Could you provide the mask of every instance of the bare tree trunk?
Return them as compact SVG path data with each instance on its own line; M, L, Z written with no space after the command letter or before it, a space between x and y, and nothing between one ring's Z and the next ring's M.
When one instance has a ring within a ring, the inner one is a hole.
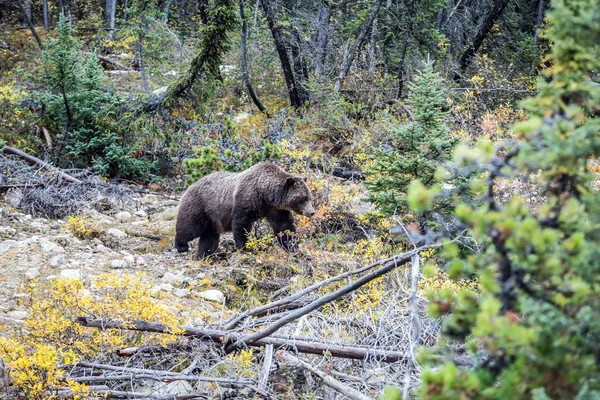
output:
M110 40L114 40L115 35L116 21L116 14L117 0L109 0L111 4L110 8L109 23L109 34L108 36Z
M545 0L538 0L537 18L536 23L536 27L534 39L535 45L537 50L537 48L539 40L539 35L542 23L543 23L544 7Z
M375 18L372 25L371 32L369 48L369 73L372 74L375 72L376 60L376 48L377 26L377 18Z
M460 80L460 73L464 72L471 62L473 57L479 49L493 26L497 20L502 14L510 0L498 0L493 3L492 8L484 18L471 43L463 53L459 60L460 72L454 75L454 80Z
M315 39L315 53L316 51L315 62L316 72L319 77L323 75L325 67L325 61L328 38L328 32L331 14L331 9L329 4L326 0L323 5L319 5L317 17L317 33Z
M49 21L48 4L48 0L43 0L43 14L44 28L46 33L50 32L49 31Z
M198 0L198 8L201 20L204 25L208 25L208 17L206 0Z
M31 31L40 49L44 48L43 44L33 24L25 6L23 2L23 0L17 0L17 3L19 7L25 21L25 22Z
M289 46L291 49L294 75L297 83L298 93L303 105L309 98L308 93L304 86L304 82L308 81L309 75L307 65L301 46L303 41L295 28L291 28L291 33L288 37L289 41Z
M162 23L167 24L169 19L169 13L170 7L172 0L165 0L162 11L163 13Z
M64 1L65 0L58 0L58 5L59 15L62 14L64 15L65 14Z
M239 0L240 14L240 18L242 22L241 35L240 41L241 43L241 59L242 77L244 81L250 97L259 110L264 113L267 113L266 107L262 103L259 99L251 83L247 63L247 39L248 35L247 22L245 18L244 7L244 0Z
M68 136L72 122L72 115L68 98L66 93L64 87L61 87L61 92L63 100L63 103L65 107L66 118L67 120L65 125L63 128L63 135L59 144L56 155L56 164L58 164L62 155Z
M181 0L180 10L179 17L180 21L185 21L187 13L188 1L189 0Z
M274 40L275 47L279 57L283 72L287 87L291 105L295 108L300 108L304 104L299 94L297 82L295 78L290 60L286 49L284 35L282 26L276 23L274 13L270 3L271 0L260 0L261 5Z
M128 0L124 0L123 21L127 21L128 17Z
M140 72L141 80L142 85L146 94L150 94L150 91L147 82L145 74L145 70L143 64L143 55L142 57L143 49L143 37L139 36L137 44L137 48L138 68Z
M406 57L408 46L412 32L412 21L414 17L415 13L414 4L413 0L408 3L408 12L407 17L408 23L403 45L401 57L398 69L398 87L397 98L399 99L402 97L405 80L404 71L405 67Z
M370 31L372 24L378 13L383 0L375 0L373 7L367 18L365 20L358 36L354 44L350 46L348 52L344 55L344 59L341 66L339 75L335 83L334 89L339 92L341 88L343 81L347 75L356 55L357 50L361 48L366 40L368 32Z

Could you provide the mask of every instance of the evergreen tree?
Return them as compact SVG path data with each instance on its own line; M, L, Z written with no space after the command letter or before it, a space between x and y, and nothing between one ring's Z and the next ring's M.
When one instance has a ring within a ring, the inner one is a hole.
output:
M460 255L456 246L448 246L449 274L456 277L476 275L481 285L481 294L447 292L434 294L430 300L430 309L434 316L449 314L444 325L446 339L467 340L474 366L460 367L451 362L423 373L421 399L598 399L600 395L600 194L594 187L588 160L600 158L600 86L589 77L600 68L600 3L596 0L555 0L549 18L551 24L546 34L553 44L547 81L539 79L537 96L523 103L530 118L514 128L523 140L502 156L494 156L490 146L460 153L465 167L488 165L489 178L482 183L487 189L488 196L482 206L456 205L456 217L470 228L470 234L480 243L482 250L476 254ZM493 195L499 176L535 177L546 199L533 210L523 197L515 197L505 205L498 204ZM410 195L415 207L433 193L420 189Z
M370 192L368 200L377 205L379 209L387 215L391 215L408 211L406 192L411 182L418 178L427 188L435 184L435 173L438 166L449 160L457 139L449 137L449 128L444 124L448 114L443 110L445 99L445 93L441 76L433 70L433 62L428 60L409 87L408 103L412 106L412 121L391 132L390 136L391 144L376 151L374 160L365 172L367 177L366 185ZM448 205L448 201L438 201L434 207L434 211L440 211Z

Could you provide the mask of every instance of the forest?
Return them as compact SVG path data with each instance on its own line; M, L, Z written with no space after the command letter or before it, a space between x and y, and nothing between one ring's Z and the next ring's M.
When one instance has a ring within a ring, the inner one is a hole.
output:
M0 399L267 399L347 399L358 400L453 399L600 399L600 1L590 0L0 0Z

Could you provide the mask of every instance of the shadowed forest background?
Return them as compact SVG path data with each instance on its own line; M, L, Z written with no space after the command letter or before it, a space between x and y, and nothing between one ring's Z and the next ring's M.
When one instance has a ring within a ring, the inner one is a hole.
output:
M0 0L0 399L110 398L135 399L265 398L270 399L596 399L600 398L600 45L600 3L596 0L116 0ZM223 235L217 254L200 262L172 250L178 201L188 185L214 171L240 172L261 161L276 162L287 171L307 176L317 213L311 218L295 215L297 253L282 250L265 220L254 224L245 251L236 251L231 235Z

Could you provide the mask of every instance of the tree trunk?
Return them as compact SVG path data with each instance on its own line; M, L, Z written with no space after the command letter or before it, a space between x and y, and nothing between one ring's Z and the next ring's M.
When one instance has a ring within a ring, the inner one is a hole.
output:
M17 0L17 3L19 7L25 21L25 22L31 31L40 49L44 48L43 44L34 26L22 0Z
M187 13L188 1L189 0L181 0L180 10L179 17L180 21L185 21Z
M198 0L198 9L202 23L205 25L209 24L208 23L208 17L206 0Z
M140 73L142 86L146 94L150 94L150 91L147 83L144 66L143 65L143 37L139 36L137 44L137 48L138 68Z
M68 98L64 87L61 87L61 91L64 107L65 105L66 120L67 120L65 125L63 128L63 135L59 144L56 155L56 159L55 163L58 165L68 137L72 122L72 115Z
M260 0L261 5L274 40L275 47L279 57L288 91L291 105L297 109L302 107L303 103L298 91L297 83L293 71L292 67L285 45L284 33L282 27L276 23L274 14L270 2L272 0Z
M510 0L497 0L491 9L484 18L471 43L463 53L459 60L460 72L454 75L454 80L460 80L460 73L464 72L471 62L473 57L479 49L493 26L498 19L502 14Z
M326 51L328 39L328 32L331 14L331 9L328 2L324 2L324 4L318 6L317 23L317 33L315 39L315 64L317 76L321 76L324 75Z
M535 45L537 51L537 48L539 40L539 35L542 23L543 23L544 7L544 0L538 0L537 18L536 23L536 27L534 39Z
M241 43L241 60L242 76L249 94L252 100L259 110L264 113L267 113L266 107L262 103L259 99L251 83L247 63L247 39L248 35L247 30L247 22L245 18L244 7L244 0L239 0L240 14L240 18L242 22L241 35L240 41Z
M309 98L308 93L304 86L304 82L308 81L309 75L306 61L301 47L302 39L296 29L292 28L291 33L288 37L292 55L293 66L293 70L297 85L298 90L298 94L303 105Z
M357 50L361 48L366 40L368 32L370 31L372 24L378 13L383 0L375 0L372 10L364 22L360 32L354 44L350 46L348 52L344 55L344 59L341 66L339 75L335 83L334 89L338 92L341 88L343 81L347 75L356 55Z
M405 80L404 72L408 45L412 34L412 22L415 15L414 2L411 0L408 5L408 11L407 18L408 22L407 29L405 35L400 61L398 69L398 87L397 98L399 99L402 97Z
M109 0L110 4L111 3L110 7L109 24L109 34L108 36L110 40L114 40L115 35L116 21L116 14L117 0Z
M163 6L163 10L162 8L163 15L162 22L165 24L167 24L169 19L169 13L170 7L172 0L165 0Z
M48 4L48 0L43 0L43 19L45 32L48 33L49 31L49 19Z
M58 0L58 6L59 14L65 14L64 1L65 0Z
M375 18L372 25L371 32L369 48L369 73L372 74L375 72L376 62L376 48L377 26L377 18Z

